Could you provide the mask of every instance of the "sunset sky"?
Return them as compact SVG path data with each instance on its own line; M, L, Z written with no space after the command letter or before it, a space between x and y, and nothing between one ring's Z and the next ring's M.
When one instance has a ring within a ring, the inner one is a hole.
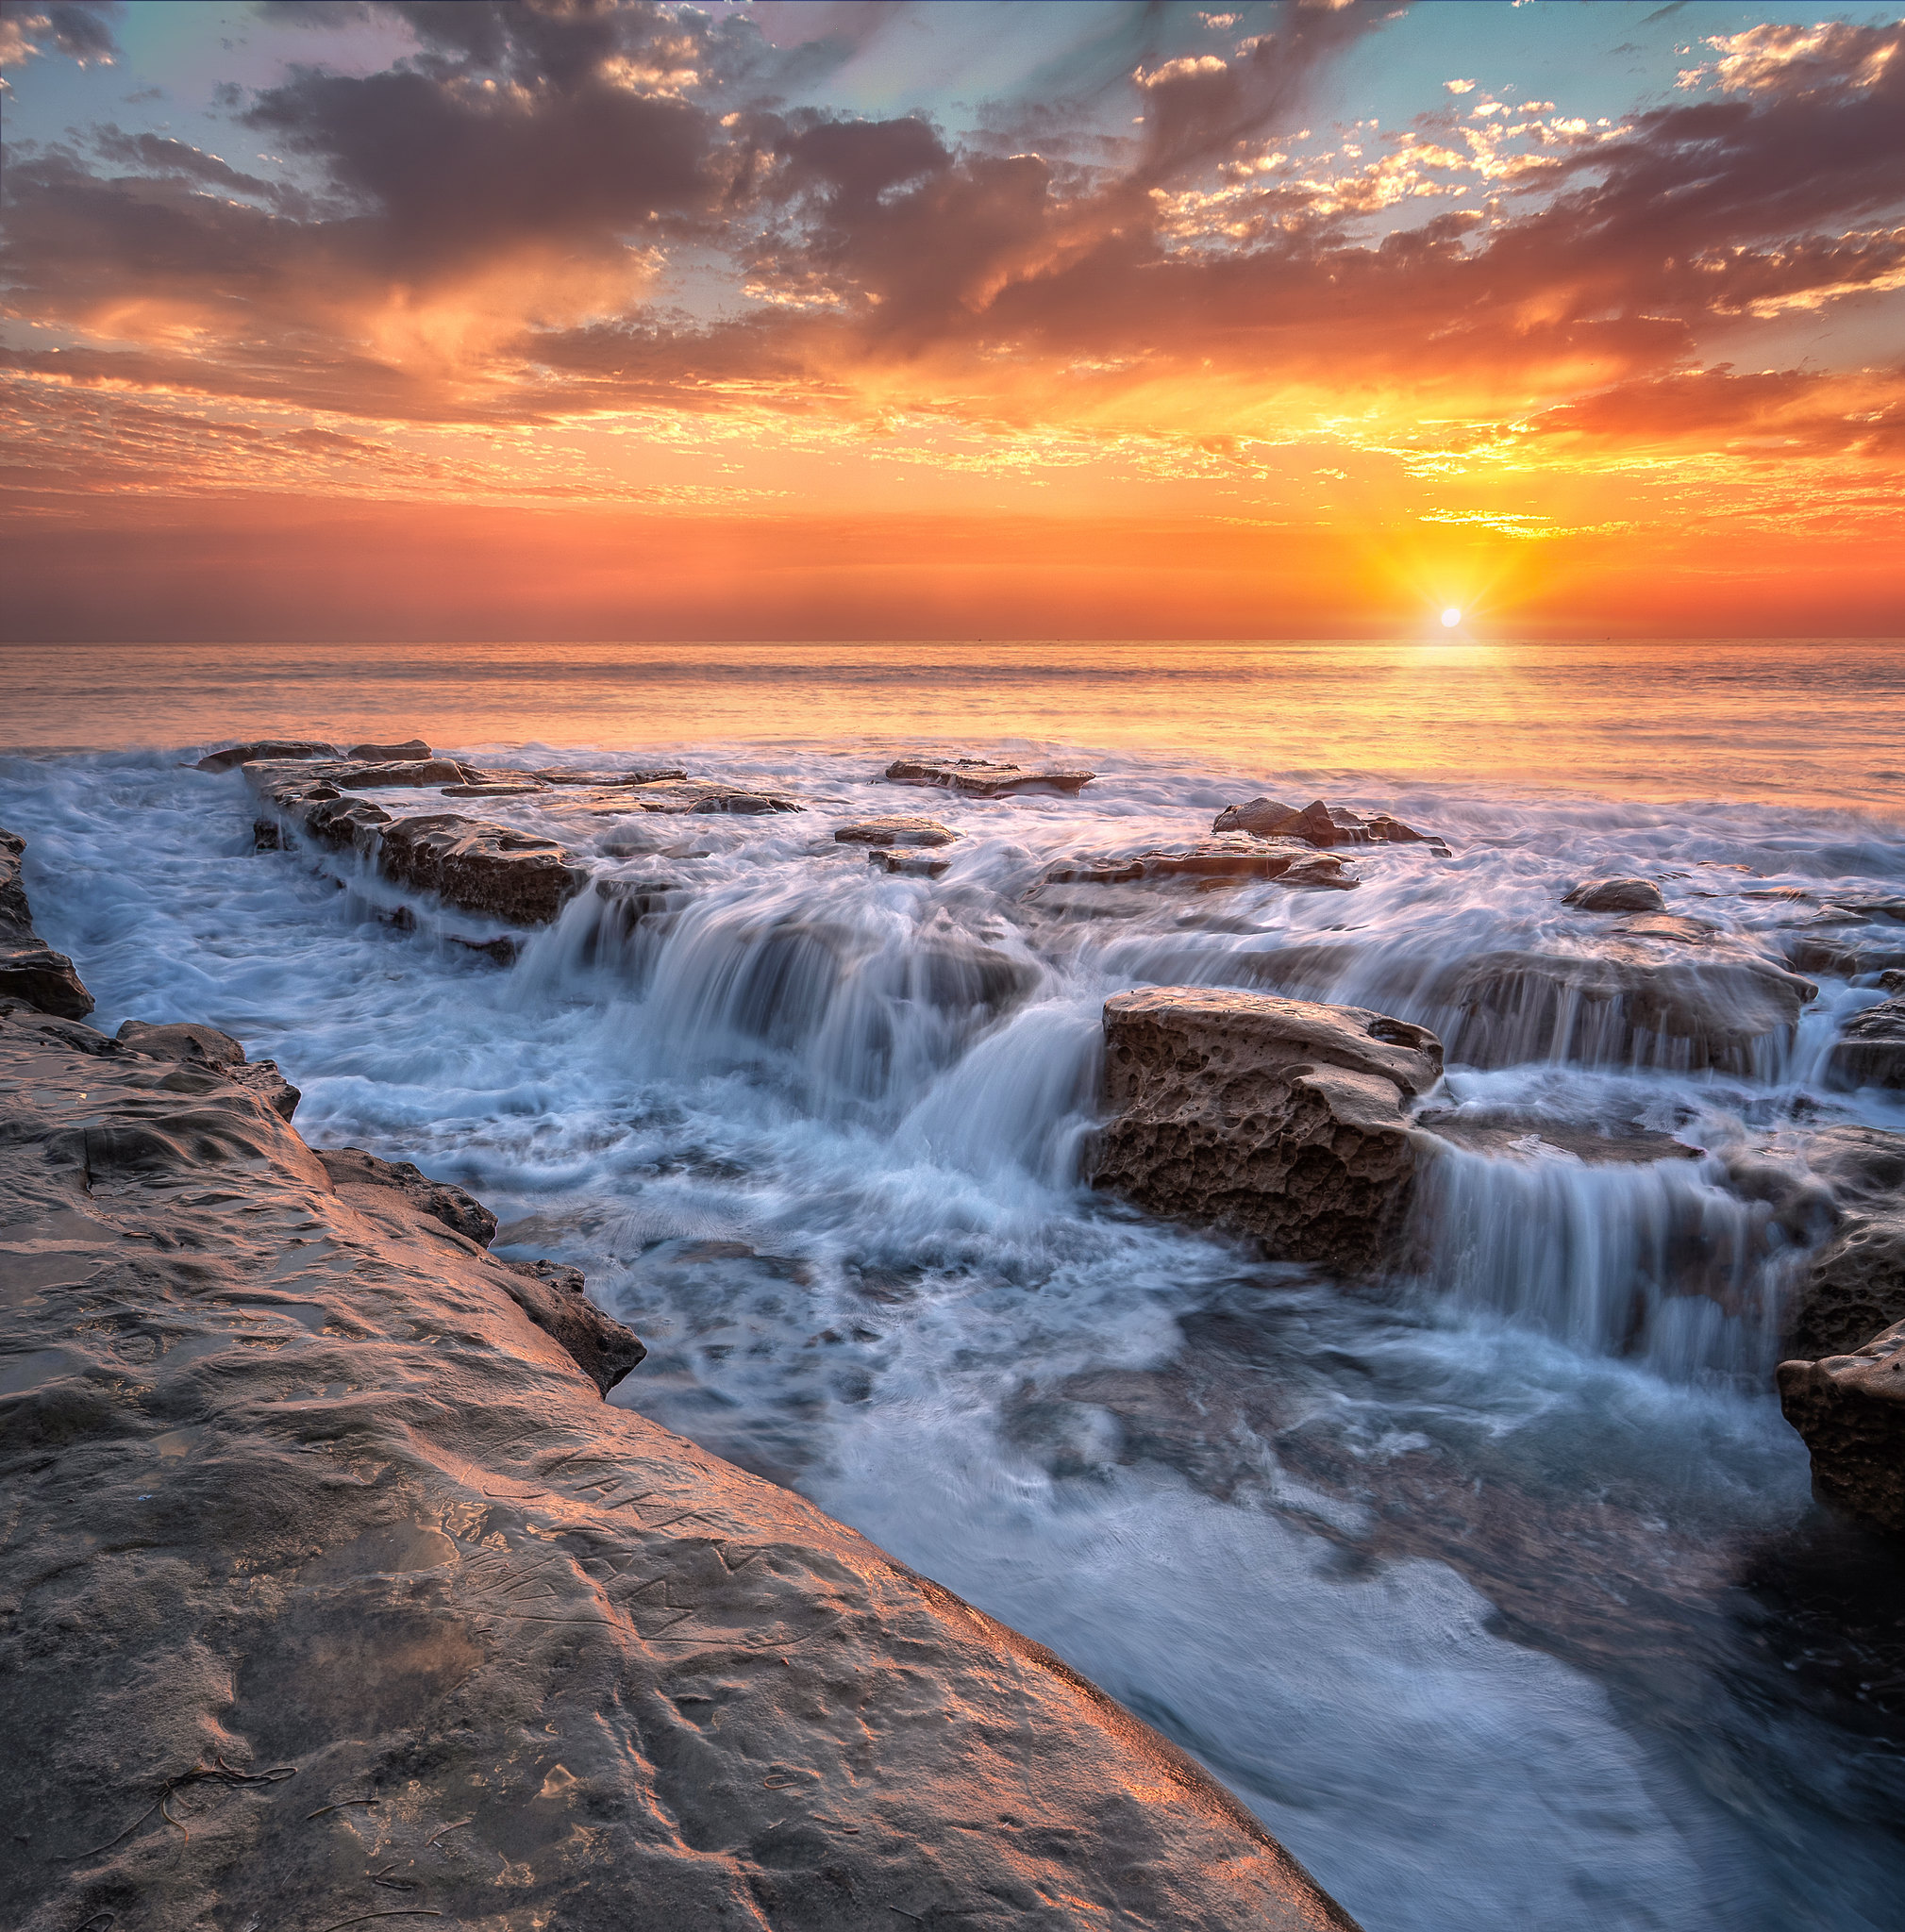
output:
M1479 635L1905 635L1905 26L1884 11L1607 4L1245 6L773 4L672 8L598 0L181 0L5 4L4 629L12 640L1408 636L1454 605Z

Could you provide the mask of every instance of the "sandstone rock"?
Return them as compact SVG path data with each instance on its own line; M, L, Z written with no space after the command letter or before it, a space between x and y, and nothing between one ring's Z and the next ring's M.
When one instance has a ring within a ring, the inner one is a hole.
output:
M115 1037L119 1044L144 1057L176 1062L192 1070L202 1084L189 1087L175 1076L168 1084L169 1091L209 1091L205 1082L227 1081L244 1087L285 1121L292 1120L302 1094L282 1075L274 1060L249 1062L241 1041L202 1023L146 1023L130 1020L123 1024Z
M318 741L272 740L249 742L213 752L197 761L196 770L211 773L221 773L252 761L329 758L338 757L337 746Z
M378 762L349 766L327 767L326 774L330 782L346 791L405 787L417 788L470 784L474 775L459 762L444 758Z
M1119 1192L1151 1212L1253 1235L1272 1257L1312 1262L1349 1274L1373 1273L1393 1262L1426 1140L1406 1119L1402 1103L1428 1091L1442 1075L1442 1046L1428 1030L1364 1009L1196 988L1161 988L1117 994L1105 1004L1105 1101L1114 1115L1105 1131L1092 1183Z
M1287 886L1349 890L1361 883L1353 874L1345 873L1341 860L1295 840L1262 841L1241 834L1204 841L1174 851L1152 850L1117 858L1067 859L1049 869L1044 876L1046 884L1078 883L1113 884L1184 876L1219 880L1274 879Z
M1721 937L1722 929L1711 923L1684 916L1661 912L1634 918L1613 929L1623 938L1663 941L1679 944L1700 945L1712 943Z
M444 785L442 789L443 795L450 797L486 797L528 795L542 791L544 788L539 785L500 782L476 782L472 783Z
M950 869L950 861L923 852L875 848L867 853L870 865L890 874L936 878L942 876Z
M1905 1536L1905 1321L1876 1335L1854 1351L1815 1360L1789 1360L1779 1365L1778 1381L1782 1411L1806 1442L1812 1460L1814 1489L1822 1499L1894 1536Z
M1588 912L1660 912L1664 910L1665 902L1658 887L1648 880L1632 877L1611 877L1582 882L1574 887L1563 898L1563 904Z
M505 1290L535 1324L561 1345L605 1396L646 1357L645 1347L634 1333L604 1313L586 1298L584 1277L577 1268L545 1260L505 1263L515 1279L504 1281Z
M1893 997L1857 1015L1844 1025L1839 1042L1833 1047L1828 1065L1829 1077L1836 1084L1847 1088L1868 1087L1905 1088L1905 997Z
M577 771L566 768L540 768L528 774L547 785L561 786L612 787L639 785L669 780L683 780L687 775L684 769L669 767L641 770L600 772Z
M313 1149L334 1187L377 1187L401 1192L415 1208L486 1249L496 1233L497 1220L491 1211L461 1188L426 1177L413 1162L388 1162L359 1148Z
M0 1668L8 1690L0 1891L20 1932L99 1932L109 1913L147 1932L346 1925L411 1907L444 1925L620 1932L636 1925L855 1932L924 1922L1154 1932L1345 1932L1350 1923L1205 1772L1054 1658L777 1488L613 1406L517 1302L535 1283L416 1211L398 1190L331 1184L290 1127L239 1087L200 1097L163 1090L164 1064L121 1052L77 1022L0 1018L0 1344L9 1367L0 1408L7 1535L0 1544Z
M1546 1058L1573 1058L1595 1064L1628 1064L1638 1058L1664 1065L1751 1074L1767 1051L1790 1037L1804 1005L1817 994L1813 984L1749 954L1711 950L1696 959L1662 959L1642 946L1620 944L1592 956L1499 950L1469 957L1439 972L1426 990L1426 1003L1445 1016L1441 1030L1451 1058L1484 1067Z
M378 852L380 870L394 882L433 892L448 905L526 926L550 923L585 884L589 874L554 841L505 826L466 820L448 813L403 819L383 828Z
M351 760L379 762L428 760L432 756L432 748L420 738L397 743L362 743L350 747L344 755Z
M1095 773L1049 766L1023 767L1015 763L965 758L922 759L902 758L891 762L884 774L889 782L944 789L974 796L991 798L1030 791L1046 790L1076 795L1095 776Z
M1213 819L1212 829L1214 834L1240 832L1268 837L1272 827L1298 815L1299 809L1261 795L1253 800L1225 808Z
M901 847L942 847L956 841L960 834L925 816L889 815L858 822L836 828L834 841L883 848Z
M1821 974L1848 979L1905 968L1905 943L1890 943L1851 937L1826 939L1808 934L1791 941L1786 954L1795 971L1804 974Z
M692 781L681 783L643 781L627 787L632 804L646 811L674 814L764 815L800 811L806 808L798 801L783 796L718 783Z
M46 946L35 931L21 874L25 840L0 827L0 997L17 999L44 1011L76 1019L92 1010L94 1003L69 958Z

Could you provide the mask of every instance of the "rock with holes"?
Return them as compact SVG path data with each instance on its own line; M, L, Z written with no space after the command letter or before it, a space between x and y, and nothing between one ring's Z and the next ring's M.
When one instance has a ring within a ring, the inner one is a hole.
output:
M1793 1359L1779 1365L1778 1385L1783 1414L1808 1445L1815 1491L1828 1503L1892 1536L1905 1538L1905 1321L1876 1334L1853 1351L1813 1360Z
M1403 1107L1441 1079L1443 1051L1433 1033L1368 1009L1180 986L1116 994L1105 1004L1105 1104L1111 1113L1095 1163L1093 1185L1118 1192L1153 1213L1254 1236L1272 1257L1312 1262L1345 1275L1373 1274L1395 1262L1420 1161L1433 1143L1410 1123Z
M35 930L22 878L25 840L0 827L0 998L13 998L44 1011L76 1019L92 1011L94 1003L69 958L47 946Z
M78 1022L0 1011L0 1668L6 1687L0 1885L8 1932L98 1932L109 1916L148 1932L378 1924L624 1932L636 1925L860 1932L918 1923L1159 1932L1353 1932L1350 1923L1210 1774L1071 1670L777 1486L725 1463L597 1392L616 1371L567 1320L589 1318L572 1270L512 1267L423 1210L405 1189L329 1176L289 1124L240 1085L183 1091L173 1063L126 1050Z

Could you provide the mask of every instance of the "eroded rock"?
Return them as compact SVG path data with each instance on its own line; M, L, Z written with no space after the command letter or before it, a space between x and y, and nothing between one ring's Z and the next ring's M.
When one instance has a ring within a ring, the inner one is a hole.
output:
M379 868L393 881L433 892L449 905L525 926L550 923L585 884L589 874L554 841L507 826L468 820L449 813L403 819L383 828L379 848Z
M1778 1382L1782 1412L1806 1442L1811 1457L1814 1489L1823 1500L1889 1534L1905 1537L1905 1321L1877 1334L1855 1350L1814 1360L1789 1360L1779 1365Z
M1352 1275L1394 1264L1426 1141L1404 1115L1403 1103L1426 1092L1442 1077L1441 1043L1426 1029L1364 1009L1199 988L1149 989L1115 995L1105 1006L1105 1100L1113 1116L1104 1132L1092 1183L1124 1195L1153 1213L1254 1235L1272 1257L1312 1262Z
M1260 838L1300 841L1321 850L1341 846L1423 843L1445 855L1449 848L1438 835L1425 834L1386 813L1364 814L1344 806L1330 806L1319 798L1301 809L1283 807L1265 797L1223 809L1212 822L1212 834L1242 832Z
M426 1177L413 1162L389 1162L359 1148L313 1149L334 1187L373 1187L393 1190L402 1194L415 1208L485 1249L495 1236L497 1221L493 1212L461 1188Z
M1878 1087L1893 1089L1905 1088L1905 997L1895 996L1859 1014L1846 1024L1828 1061L1829 1078L1845 1088Z
M275 1060L248 1061L244 1046L233 1037L201 1023L146 1023L128 1019L119 1029L115 1041L133 1053L177 1063L190 1071L187 1078L197 1076L211 1083L229 1082L244 1087L285 1121L293 1119L302 1093L282 1075ZM176 1077L170 1084L175 1091L182 1084Z
M944 847L956 841L961 835L931 818L913 815L887 815L839 826L833 835L836 841L883 848L908 847L916 848Z
M129 1909L150 1932L259 1924L336 1927L410 1906L446 1924L615 1932L638 1924L843 1932L923 1921L1120 1925L1129 1932L1345 1932L1350 1923L1203 1770L1052 1657L780 1490L613 1406L523 1307L526 1294L579 1301L561 1275L522 1274L418 1211L400 1189L333 1185L291 1127L238 1086L199 1096L165 1089L166 1063L122 1051L75 1021L0 1015L0 1342L10 1367L0 1412L8 1533L0 1547L8 1746L0 1762L8 1924L64 1932Z
M1046 884L1085 883L1108 885L1186 876L1210 880L1275 880L1286 886L1350 890L1361 882L1332 855L1321 853L1297 841L1282 840L1268 842L1241 835L1207 840L1174 851L1152 850L1113 858L1079 858L1060 862L1044 874Z
M349 747L344 756L353 760L380 762L426 760L432 757L432 748L420 738L395 743L365 742Z
M1665 911L1665 901L1657 885L1645 879L1634 877L1611 877L1581 882L1563 896L1563 904L1580 910L1598 913L1621 912L1646 913Z
M0 997L17 999L42 1011L77 1019L92 1011L94 1004L69 958L45 945L35 930L22 878L25 840L0 827Z
M1022 766L1015 763L966 758L925 759L901 758L893 761L883 774L889 782L944 789L977 797L992 798L1032 791L1047 790L1076 796L1095 776L1095 773L1053 766Z
M325 742L289 740L267 740L241 744L215 751L198 760L195 769L210 773L221 773L252 761L333 758L339 756L338 747Z

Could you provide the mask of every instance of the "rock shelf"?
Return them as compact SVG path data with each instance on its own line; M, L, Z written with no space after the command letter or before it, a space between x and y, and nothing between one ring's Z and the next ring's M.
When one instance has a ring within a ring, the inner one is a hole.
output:
M992 798L1042 790L1076 795L1096 776L1095 773L1050 766L1023 767L1014 763L966 758L919 759L903 758L892 761L883 774L889 782L943 789L979 798Z

